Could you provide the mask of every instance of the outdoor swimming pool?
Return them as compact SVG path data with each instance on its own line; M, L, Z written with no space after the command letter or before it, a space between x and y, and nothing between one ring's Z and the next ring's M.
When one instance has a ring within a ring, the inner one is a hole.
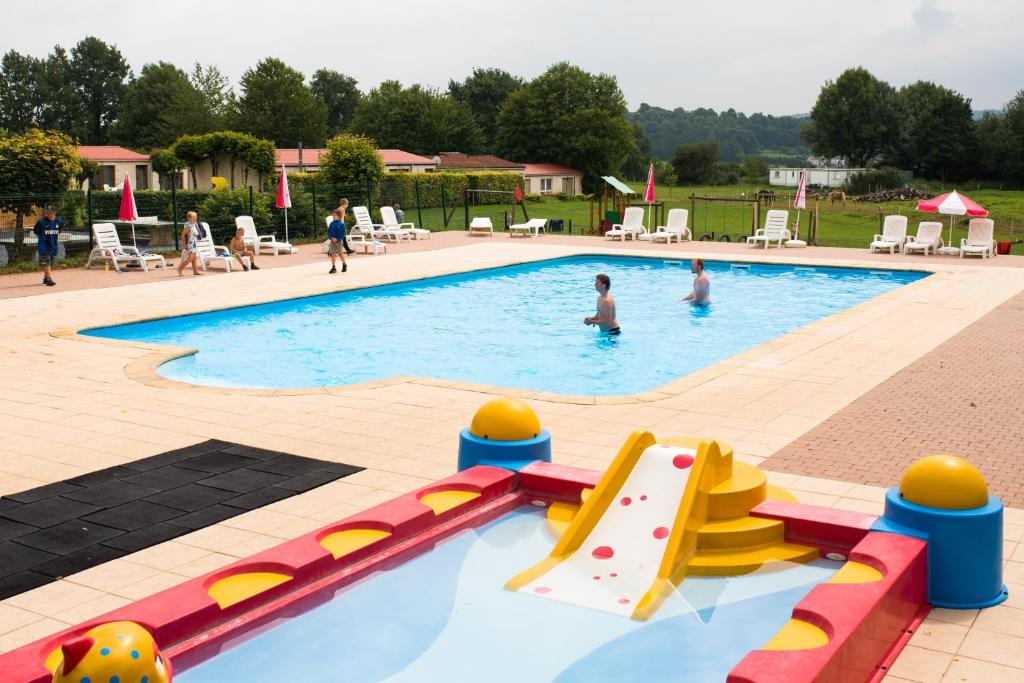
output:
M177 683L210 683L230 680L261 681L559 681L720 681L749 651L763 646L789 619L793 606L815 585L827 580L842 563L820 560L804 565L789 563L738 578L689 577L647 623L617 615L503 590L504 581L550 550L554 540L544 525L545 510L519 509L481 527L461 532L423 555L340 590L328 601L304 613L287 615L228 644L224 651L192 668L176 672Z
M171 379L203 385L264 388L321 387L412 375L574 395L622 395L647 391L802 326L924 277L925 273L707 262L714 304L699 308L679 301L693 287L689 261L600 256L566 258L200 314L83 331L90 335L198 348L199 353L163 364L158 372ZM623 334L613 338L581 323L595 308L594 276L601 271L610 275Z

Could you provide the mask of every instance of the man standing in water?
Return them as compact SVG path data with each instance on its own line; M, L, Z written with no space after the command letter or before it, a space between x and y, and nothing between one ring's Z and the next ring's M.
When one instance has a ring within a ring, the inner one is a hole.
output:
M601 330L617 336L621 331L616 316L616 303L610 292L610 278L605 274L600 274L596 276L594 287L598 293L596 315L584 319L584 323L588 325L598 325Z
M698 258L691 261L691 272L697 276L694 281L693 291L681 300L688 301L695 305L705 306L711 303L710 292L710 281L704 269L704 264L703 260Z

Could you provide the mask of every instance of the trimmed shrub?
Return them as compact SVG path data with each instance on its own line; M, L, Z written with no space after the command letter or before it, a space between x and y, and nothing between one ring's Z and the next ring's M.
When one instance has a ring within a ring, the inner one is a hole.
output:
M225 190L209 193L198 209L200 220L209 223L215 244L226 244L234 234L235 227L234 218L239 215L252 215L258 230L265 231L272 227L272 219L270 209L270 199L267 194L257 193L254 198L254 206L250 214L248 190Z

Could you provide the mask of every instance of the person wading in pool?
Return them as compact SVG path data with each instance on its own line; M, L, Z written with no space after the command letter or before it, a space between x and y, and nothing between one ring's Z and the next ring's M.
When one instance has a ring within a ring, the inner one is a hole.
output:
M605 274L598 274L595 279L595 288L598 293L596 315L584 319L584 323L588 325L598 325L601 330L613 335L619 335L621 330L617 321L615 300L610 293L610 278Z
M697 276L694 280L693 291L681 300L690 302L695 305L705 306L711 303L710 290L710 281L704 269L704 263L702 259L691 259L691 272Z

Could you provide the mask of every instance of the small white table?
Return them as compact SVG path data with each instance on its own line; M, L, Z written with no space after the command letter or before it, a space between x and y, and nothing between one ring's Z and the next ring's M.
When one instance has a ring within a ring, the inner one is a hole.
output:
M955 256L959 256L961 252L960 248L956 247L949 246L945 246L938 249L936 253L940 255Z
M802 248L807 247L807 242L803 240L795 239L790 239L784 243L786 248Z

